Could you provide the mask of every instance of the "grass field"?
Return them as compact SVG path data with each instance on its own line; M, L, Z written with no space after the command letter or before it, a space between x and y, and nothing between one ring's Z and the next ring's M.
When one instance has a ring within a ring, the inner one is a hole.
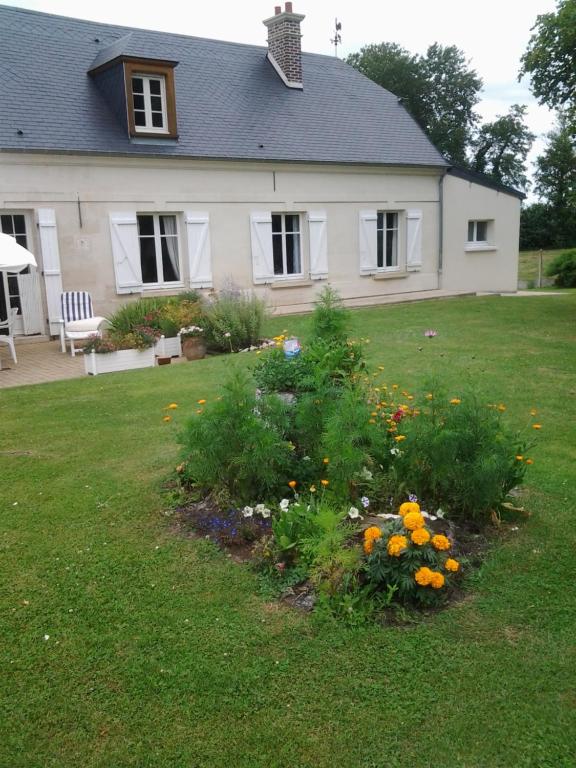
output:
M519 255L519 265L518 276L519 280L534 281L534 287L537 287L538 282L540 251L521 251ZM542 250L542 277L546 279L546 268L556 256L570 249L561 249L559 250Z
M506 535L479 572L468 576L469 598L410 626L349 628L280 607L258 596L256 576L206 543L175 536L162 483L177 461L177 428L199 398L211 398L231 365L252 365L254 356L216 357L192 363L0 392L0 669L0 766L8 768L333 768L568 768L575 765L576 717L574 638L575 597L574 582L576 442L575 433L576 356L574 350L576 294L565 296L468 298L359 310L353 314L356 333L369 338L369 362L386 366L388 381L413 388L437 374L456 396L463 385L474 384L490 402L505 402L511 424L529 427L532 406L542 424L523 502L533 515ZM308 318L272 319L269 332L287 330L306 338ZM173 423L162 423L163 408L172 401L179 403ZM426 327L439 331L433 340L422 337Z

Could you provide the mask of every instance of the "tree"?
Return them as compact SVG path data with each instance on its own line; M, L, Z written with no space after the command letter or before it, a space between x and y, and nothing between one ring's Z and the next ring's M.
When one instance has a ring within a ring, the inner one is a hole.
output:
M526 172L526 157L536 136L528 130L525 124L526 106L513 105L507 114L498 116L493 122L486 123L480 127L471 143L471 156L470 165L473 170L487 174L497 182L526 189L528 183Z
M554 108L565 108L570 115L572 120L576 119L576 0L558 0L557 12L539 15L533 28L534 33L529 42L528 47L521 60L522 64L519 77L528 74L531 79L531 88L539 103Z
M534 203L530 205L522 206L520 222L520 251L552 248L555 242L554 235L551 227L552 213L550 207L543 203Z
M576 244L576 144L569 121L565 114L560 114L556 126L548 135L548 144L545 150L536 160L535 182L535 191L551 210L551 225L555 245L559 247L569 247Z
M404 105L425 131L437 148L451 160L457 162L465 162L467 142L477 118L473 108L478 101L482 82L475 71L469 69L464 53L455 46L443 47L436 43L429 47L425 56L414 55L394 43L364 46L359 52L349 56L346 61L371 79L400 98Z

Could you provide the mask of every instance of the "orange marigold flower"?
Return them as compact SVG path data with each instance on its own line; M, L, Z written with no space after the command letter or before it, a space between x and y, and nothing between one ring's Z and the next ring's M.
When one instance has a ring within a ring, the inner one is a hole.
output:
M526 459L526 464L528 465L532 465L534 463L533 459L529 458Z
M378 539L382 537L382 532L378 526L372 526L367 528L364 532L364 541L373 540L371 541Z
M542 427L542 425L538 423L534 424L532 426L533 429L540 430Z
M418 569L415 574L415 579L418 584L422 586L427 586L431 583L433 572L430 568L424 566Z
M443 587L445 582L445 578L443 574L439 572L433 572L430 583L433 589L439 589Z
M204 405L206 402L206 400L205 399L201 399L196 402L200 405Z
M170 422L172 419L172 417L168 415L166 415L163 417L163 421L166 422Z
M420 513L420 507L418 503L409 501L400 505L399 512L400 516L404 517L408 513L413 512Z
M456 572L458 571L460 567L460 563L456 560L451 558L448 558L445 563L444 565L445 569L451 572Z
M431 542L435 549L440 551L444 551L449 549L451 545L449 539L445 535L441 534L437 534L432 537Z
M391 556L399 557L403 551L408 547L408 541L406 537L402 535L392 535L388 541L387 548L388 555Z
M415 545L421 546L429 542L430 538L430 534L426 528L418 528L411 533L411 540Z
M293 489L296 487L298 481L292 480L288 482L289 487Z
M167 407L167 409L173 410L178 408L178 404L176 403L170 403Z
M423 528L425 524L425 520L420 512L409 512L404 515L403 520L403 524L406 529L413 531L419 528Z
M329 480L325 479L322 479L321 482L321 484L325 487L329 485Z

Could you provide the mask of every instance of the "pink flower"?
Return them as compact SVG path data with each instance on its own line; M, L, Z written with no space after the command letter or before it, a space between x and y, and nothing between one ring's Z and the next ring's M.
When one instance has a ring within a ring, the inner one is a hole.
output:
M431 329L428 329L424 331L424 336L429 338L436 337L438 334L439 333L435 330Z

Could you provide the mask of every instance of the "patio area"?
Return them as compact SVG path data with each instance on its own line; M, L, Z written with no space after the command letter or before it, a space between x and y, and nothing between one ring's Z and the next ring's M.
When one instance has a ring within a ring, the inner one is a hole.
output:
M73 358L68 354L63 354L60 350L60 342L44 340L39 342L21 341L16 343L16 351L19 363L15 365L11 359L8 347L0 344L0 389L32 384L42 383L85 376L82 353Z

